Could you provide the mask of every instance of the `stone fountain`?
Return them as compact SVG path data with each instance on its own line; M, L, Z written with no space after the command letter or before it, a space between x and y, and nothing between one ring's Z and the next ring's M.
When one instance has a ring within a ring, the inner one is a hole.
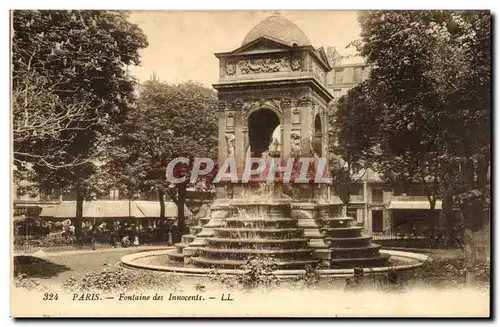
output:
M326 87L326 73L332 69L323 49L314 48L304 33L288 19L275 14L257 25L248 34L240 47L230 52L218 53L220 77L214 87L218 92L219 168L230 158L237 163L238 182L218 182L216 199L206 217L201 217L173 250L160 251L158 255L167 256L175 272L206 273L208 268L236 270L251 256L273 257L278 263L279 269L285 271L298 271L308 265L318 264L330 271L363 267L387 269L390 263L389 253L380 253L380 246L371 242L371 237L363 233L362 227L356 226L353 218L345 215L339 198L332 192L330 182L285 183L282 173L268 183L266 172L243 183L241 178L247 158L279 158L285 161L289 159L310 158L314 161L328 156L328 128L327 113L331 108L332 96ZM123 259L125 265L134 266L140 253ZM301 165L294 165L294 173L300 174ZM317 167L312 164L313 172L307 171L307 177L315 173ZM163 270L163 264L150 269Z

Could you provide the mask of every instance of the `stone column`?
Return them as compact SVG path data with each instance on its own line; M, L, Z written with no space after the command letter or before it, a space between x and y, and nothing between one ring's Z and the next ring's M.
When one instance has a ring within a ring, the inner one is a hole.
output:
M227 151L227 146L225 137L226 131L226 114L224 110L225 108L225 103L223 102L219 102L218 121L218 127L219 125L218 134L218 164L221 165L224 161L226 157Z
M238 169L243 169L243 167L241 166L244 162L244 156L245 158L244 149L244 144L242 124L242 114L241 110L239 110L234 113L234 119L235 124L234 129L234 133L236 138L235 141L235 158ZM242 173L242 170L238 170L238 173Z
M282 158L287 159L291 156L291 138L290 140L291 133L291 127L292 123L291 119L292 111L289 100L288 101L284 101L282 106L283 108L283 116L282 118L283 122L282 144Z
M312 110L311 104L309 100L304 100L299 100L298 106L300 111L300 116L301 134L302 144L301 149L302 155L312 155L311 142L312 142L310 129L312 124L310 111Z

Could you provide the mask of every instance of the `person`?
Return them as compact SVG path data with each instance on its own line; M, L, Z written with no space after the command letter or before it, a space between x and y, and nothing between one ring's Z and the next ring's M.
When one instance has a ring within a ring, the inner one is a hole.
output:
M137 229L135 224L131 224L131 225L127 233L132 246L136 246L139 244L138 241L138 234Z

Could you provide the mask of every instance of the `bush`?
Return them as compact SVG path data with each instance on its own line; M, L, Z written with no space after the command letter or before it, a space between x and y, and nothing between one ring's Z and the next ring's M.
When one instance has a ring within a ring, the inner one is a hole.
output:
M243 272L232 277L221 273L217 269L213 269L209 271L210 279L213 281L219 282L229 288L253 289L258 288L265 289L269 289L279 285L279 279L273 272L278 269L277 261L272 258L257 256L250 256L247 260L240 268Z
M237 275L236 279L239 285L245 289L251 289L259 287L263 287L265 290L279 285L279 281L274 272L278 267L277 262L274 258L270 258L255 256L251 256L241 268L245 272Z
M23 273L17 275L14 281L15 288L16 287L23 288L29 290L40 290L41 287L39 282L31 278L29 278L27 274Z
M71 235L64 235L57 233L53 233L55 234L50 234L46 236L39 239L29 240L28 243L29 244L33 246L44 247L49 247L75 244L77 241L76 237Z
M307 265L305 268L305 273L301 274L295 278L295 282L299 284L299 286L310 288L316 288L318 285L320 281L321 276L319 272L320 266L318 265Z
M105 268L103 271L87 273L84 278L78 280L72 277L68 278L63 284L63 288L67 290L76 292L95 291L111 292L115 291L138 290L140 289L149 290L153 289L158 290L175 290L179 288L179 277L169 274L128 270L121 268Z

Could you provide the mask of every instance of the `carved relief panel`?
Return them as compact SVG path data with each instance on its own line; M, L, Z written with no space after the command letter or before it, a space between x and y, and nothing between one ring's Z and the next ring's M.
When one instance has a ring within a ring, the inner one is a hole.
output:
M305 69L304 60L300 55L291 56L286 56L269 58L253 59L231 60L225 61L223 65L223 73L227 76L267 73L301 71Z
M300 109L296 108L295 107L292 111L292 120L291 118L292 124L300 124Z
M315 78L316 77L322 84L325 84L326 77L326 73L323 70L318 64L313 61L311 61L311 72Z
M234 114L233 112L229 112L226 116L226 127L233 128L234 126Z

